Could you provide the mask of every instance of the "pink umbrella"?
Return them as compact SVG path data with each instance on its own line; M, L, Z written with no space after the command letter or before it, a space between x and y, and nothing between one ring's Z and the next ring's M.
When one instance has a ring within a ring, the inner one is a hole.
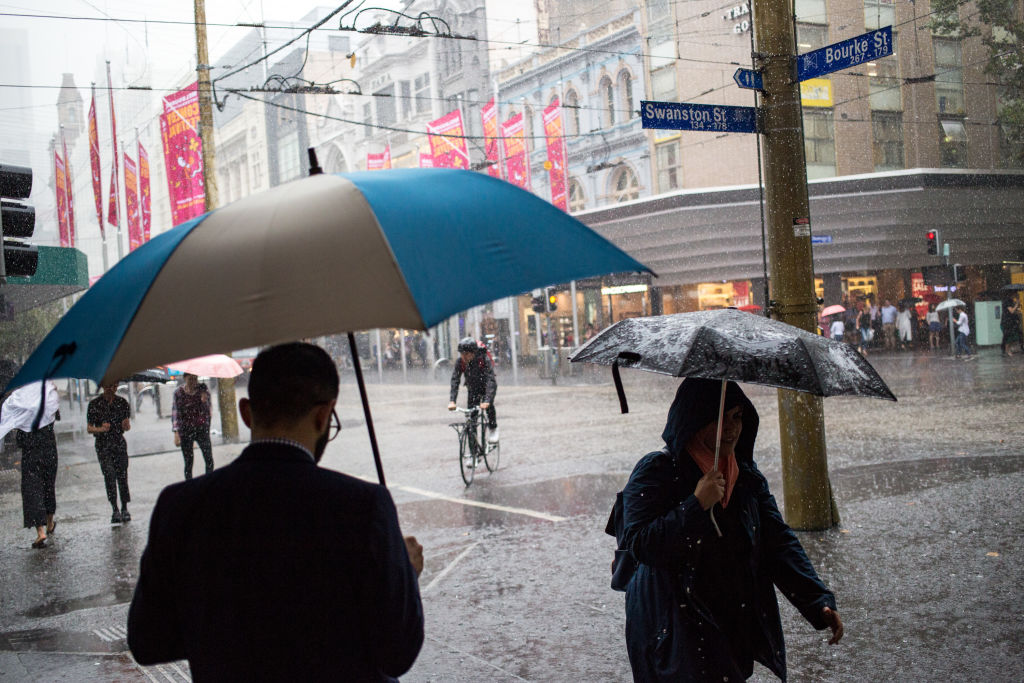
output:
M214 354L168 364L169 369L184 373L205 377L228 378L235 377L243 372L241 366L232 358L223 354Z
M838 305L832 305L823 309L820 314L820 317L823 318L836 314L845 312L846 310L844 306Z

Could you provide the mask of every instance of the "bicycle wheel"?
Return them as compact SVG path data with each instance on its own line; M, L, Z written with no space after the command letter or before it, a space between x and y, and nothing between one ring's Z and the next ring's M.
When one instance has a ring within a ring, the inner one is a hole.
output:
M460 435L459 444L459 459L461 475L466 486L470 486L474 478L475 470L476 450L475 435L472 430L467 429Z
M493 472L497 470L499 466L500 450L500 442L492 444L488 444L487 447L484 458L488 472Z

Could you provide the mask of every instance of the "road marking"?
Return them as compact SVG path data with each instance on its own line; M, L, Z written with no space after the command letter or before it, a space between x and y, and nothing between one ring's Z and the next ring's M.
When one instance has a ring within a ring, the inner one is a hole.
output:
M528 683L528 679L523 678L511 672L501 668L491 662L476 656L471 653L464 651L452 646L449 642L443 641L433 636L427 635L427 639L462 656L470 658L496 670L518 681L524 681Z
M106 642L112 642L121 638L106 629L94 629L93 633Z
M419 488L401 485L394 485L389 487L430 498L442 500L464 505L477 507L538 518L556 523L564 521L568 518L528 509L498 505L469 499L457 498Z
M168 666L172 668L176 672L186 681L190 682L192 681L191 677L187 674L179 667L174 663L169 663Z
M477 541L463 551L457 556L421 591L422 594L426 594L442 579L451 571L458 562L462 559L481 542Z

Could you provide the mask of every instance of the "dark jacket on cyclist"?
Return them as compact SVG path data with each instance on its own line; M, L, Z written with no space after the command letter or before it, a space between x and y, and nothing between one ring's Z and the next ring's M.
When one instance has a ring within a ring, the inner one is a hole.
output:
M496 418L493 404L497 388L497 384L493 366L487 355L486 348L478 348L473 358L468 364L463 362L461 355L455 362L451 378L450 401L456 401L462 375L465 374L465 382L468 392L468 406L473 407L483 402L491 404L487 412L490 428L494 429L496 425Z

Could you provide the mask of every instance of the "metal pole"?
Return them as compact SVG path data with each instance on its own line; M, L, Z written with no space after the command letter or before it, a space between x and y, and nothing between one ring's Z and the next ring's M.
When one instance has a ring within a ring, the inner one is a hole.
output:
M513 375L513 383L518 385L518 367L516 338L517 334L517 326L519 309L518 304L518 297L512 296L509 300L510 314L509 318L510 340L511 360Z
M573 347L578 347L580 344L579 332L577 294L575 280L570 281L570 292L572 308L572 320L573 342Z
M378 327L375 331L375 336L376 342L378 375L379 383L383 384L383 366L382 353L383 355L381 332Z
M403 378L403 382L407 382L407 363L405 341L406 336L404 328L399 330L400 352Z
M950 340L950 356L955 358L955 333L953 315L953 308L949 305L947 312ZM948 303L952 297L951 293L954 285L954 278L950 278L947 282L946 293L946 299ZM943 256L946 267L949 268L949 264L950 256L948 243L944 243L943 248Z
M198 101L200 114L199 131L202 147L204 191L206 212L216 208L219 201L215 167L215 147L212 104L212 91L206 29L205 0L195 0L194 4L197 56ZM236 402L235 381L232 377L218 380L218 403L221 419L221 429L224 442L237 442L239 438L238 420L235 406Z
M763 75L765 89L762 101L761 133L764 141L764 171L773 300L770 304L774 318L811 332L815 331L816 299L814 289L806 170L799 84L795 78L795 35L791 3L772 0L752 0L753 24L757 48L755 54ZM778 390L778 398L786 520L796 529L827 529L838 523L838 513L834 504L828 471L821 397L789 390Z

